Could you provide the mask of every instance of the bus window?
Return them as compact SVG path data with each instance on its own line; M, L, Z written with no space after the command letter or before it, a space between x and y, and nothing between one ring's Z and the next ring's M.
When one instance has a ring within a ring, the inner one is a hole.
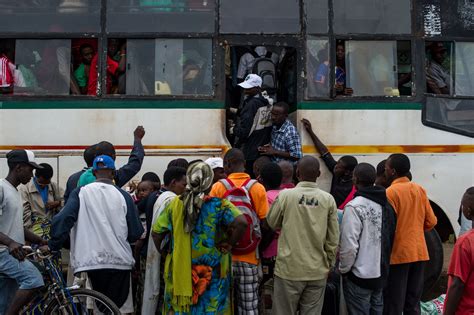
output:
M124 75L119 75L116 86L112 79L112 93L140 96L167 95L212 95L212 41L208 39L128 39L126 43L126 66Z
M15 86L13 94L20 95L80 95L81 91L73 74L73 68L71 62L71 40L67 39L51 39L45 40L21 39L17 39L15 45Z
M308 33L328 33L328 1L304 1L306 16L306 27Z
M29 95L76 95L87 94L88 83L92 59L97 49L97 39L75 39L34 40L28 39L6 39L0 40L0 60L2 64L0 75L0 94Z
M10 1L2 0L0 3L0 29L4 32L49 32L53 33L74 32L100 32L100 1L76 0L46 1L47 0L27 1Z
M426 77L427 91L428 93L437 94L451 95L453 91L452 69L453 53L453 46L451 42L427 42L425 47L427 60L426 63Z
M307 40L307 58L306 62L307 82L306 94L308 98L319 97L328 97L330 88L330 76L329 78L330 71L328 41L327 39L319 39L314 37Z
M338 1L333 1L334 9L334 29L335 33L340 34L369 33L367 34L411 34L411 7L410 0L340 0Z
M124 0L107 0L107 32L190 32L213 33L215 21L215 0L140 0L136 1Z
M338 41L336 49L336 92L340 94L358 96L390 96L411 95L411 63L410 59L411 51L410 41L355 41L351 40L344 43L344 51L345 59L343 63L340 59L341 57L342 42Z
M474 42L456 42L455 47L455 94L461 96L474 96Z
M234 0L222 0L220 3L220 33L247 33L251 34L270 33L297 33L301 30L299 20L300 16L299 1L289 0L258 1L248 0L232 1Z
M474 96L474 42L448 42L434 41L425 43L426 53L426 74L427 92L433 94L440 94L450 96Z
M474 135L474 100L470 99L455 99L436 97L427 97L424 115L424 122L435 126L436 127L448 128L450 130L458 132L473 137Z

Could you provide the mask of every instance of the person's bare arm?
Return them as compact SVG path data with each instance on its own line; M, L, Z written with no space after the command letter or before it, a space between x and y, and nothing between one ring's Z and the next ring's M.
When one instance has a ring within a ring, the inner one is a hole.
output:
M258 148L258 150L262 155L275 156L280 157L287 160L298 160L298 158L291 155L290 152L277 150L273 148L270 144L266 145L265 145Z
M21 261L25 259L25 254L22 248L23 244L21 244L13 240L9 237L3 233L0 232L0 244L2 244L8 246L8 250L11 255L17 259Z
M448 289L448 293L445 301L444 308L444 315L454 315L461 299L463 294L465 285L461 280L461 279L455 276L453 276L453 280L449 288Z
M116 74L120 74L125 72L126 70L126 43L124 43L121 48L120 51L120 55L119 66Z
M29 242L35 244L42 245L46 245L47 243L47 241L35 234L29 230L25 228L24 231L25 239Z
M311 124L308 119L303 118L301 121L302 122L304 127L309 134L311 138L313 143L317 150L321 155L324 155L329 152L328 148L322 142L313 131Z
M162 242L166 236L169 232L168 231L161 233L156 233L152 231L151 234L151 236L155 245L155 246L160 254L164 254L162 252L163 249L161 247Z

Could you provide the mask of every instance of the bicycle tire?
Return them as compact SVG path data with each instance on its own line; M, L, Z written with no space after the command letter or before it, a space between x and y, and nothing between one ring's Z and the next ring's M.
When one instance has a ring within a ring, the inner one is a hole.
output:
M112 300L103 294L99 292L93 290L85 289L76 289L69 292L71 298L79 297L85 298L89 297L101 302L112 312L109 314L117 315L121 315L120 309L117 306ZM60 306L57 300L53 298L48 304L45 310L45 314L59 314L54 310L58 310ZM74 315L74 312L69 312L73 315Z

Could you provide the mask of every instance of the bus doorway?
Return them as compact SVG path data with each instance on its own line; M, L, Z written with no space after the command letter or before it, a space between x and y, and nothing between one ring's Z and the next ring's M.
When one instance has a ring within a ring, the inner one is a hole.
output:
M288 103L291 107L296 106L297 100L297 51L295 47L288 46L266 45L225 45L225 66L226 88L225 102L227 111L227 136L230 142L233 143L233 136L229 131L231 127L234 123L238 112L243 103L244 97L243 90L238 84L243 81L247 75L252 73L259 75L262 79L262 91L272 104L281 101Z

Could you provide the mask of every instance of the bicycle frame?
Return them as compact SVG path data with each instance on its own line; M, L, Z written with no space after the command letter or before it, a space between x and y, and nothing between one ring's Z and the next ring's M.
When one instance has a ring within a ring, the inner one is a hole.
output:
M40 299L36 298L23 309L19 314L35 314L38 310L41 315L45 307L51 303L51 301L56 300L59 305L63 305L65 301L69 301L72 306L74 314L79 314L76 308L70 293L71 290L80 288L77 286L67 287L64 280L63 276L54 263L52 259L53 255L43 256L38 252L34 252L31 254L35 261L41 264L47 272L48 278L51 282L46 286L46 290L41 297L40 293Z

